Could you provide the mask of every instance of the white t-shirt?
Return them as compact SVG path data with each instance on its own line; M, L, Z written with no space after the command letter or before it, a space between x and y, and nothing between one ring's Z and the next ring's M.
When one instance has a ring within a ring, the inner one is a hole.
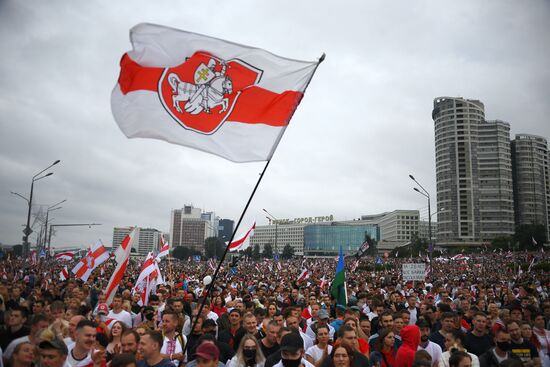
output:
M430 355L432 359L432 366L438 366L441 359L442 354L442 350L440 346L436 343L429 341L427 346L425 347L427 348L423 348L419 345L417 350L423 350L427 351Z
M91 351L84 359L80 360L76 360L73 356L72 352L74 348L75 345L72 345L68 350L68 355L66 361L66 363L70 365L72 367L83 367L93 363L93 361L91 357Z
M301 338L302 336L304 346L304 350L307 350L314 345L313 340L313 339L306 334L299 330L300 334Z
M116 313L112 310L111 310L108 315L107 317L121 322L124 323L127 328L132 328L132 318L130 313L124 310L122 310L118 313Z
M313 358L315 362L317 362L322 358L324 351L324 350L319 348L318 345L314 345L306 350L305 354ZM328 344L328 355L330 355L332 351L332 346Z
M316 336L314 331L313 330L312 325L316 323L314 321L312 324L308 325L308 326L306 329L306 333L311 339L315 340ZM335 329L329 324L327 324L327 325L329 329L329 336L330 340L334 340Z

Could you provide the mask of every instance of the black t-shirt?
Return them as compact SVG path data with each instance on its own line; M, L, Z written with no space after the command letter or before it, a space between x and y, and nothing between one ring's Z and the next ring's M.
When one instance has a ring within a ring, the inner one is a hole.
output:
M464 346L467 351L478 356L478 357L486 352L494 346L493 339L490 335L486 334L480 337L476 336L470 331L466 334L465 339L465 344Z
M146 361L145 360L141 360L137 362L137 367L174 367L174 365L170 360L166 359L162 359L160 362L152 366L148 365Z
M530 361L534 358L538 358L539 355L535 346L529 341L523 340L523 343L517 343L511 342L511 352L518 356L524 363Z
M261 340L259 343L263 354L266 358L272 354L278 351L279 351L280 346L276 343L274 346L270 347L265 346Z

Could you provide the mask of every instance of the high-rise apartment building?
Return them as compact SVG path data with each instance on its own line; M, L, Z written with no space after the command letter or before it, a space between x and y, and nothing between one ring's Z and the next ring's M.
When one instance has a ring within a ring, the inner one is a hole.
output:
M514 215L513 183L510 140L510 124L499 120L481 122L478 127L479 137L478 153L477 157L479 178L480 232L480 240L486 241L502 235L513 235L515 230Z
M159 251L160 239L162 234L159 230L151 228L142 228L138 227L134 243L133 250L142 256L146 256L150 251ZM114 227L113 232L113 244L112 248L114 252L128 234L132 231L133 227L129 226L125 226L123 227Z
M434 100L434 108L432 114L435 130L436 175L437 191L437 208L444 208L438 215L438 243L442 245L478 244L500 235L510 235L514 232L513 215L513 194L509 136L510 125L501 121L486 121L484 107L482 101L465 99L458 97L439 97Z
M524 134L518 134L511 143L512 151L512 161L514 181L515 219L517 225L532 224L541 224L546 226L547 230L547 238L550 238L550 220L549 216L550 202L550 180L549 153L547 141L545 138L539 136Z
M193 251L204 253L204 246L205 240L214 229L217 231L217 224L213 224L211 218L215 218L214 213L203 213L200 208L196 208L191 205L186 205L181 209L175 209L171 211L170 234L171 244L172 248L179 246L183 246L188 248Z

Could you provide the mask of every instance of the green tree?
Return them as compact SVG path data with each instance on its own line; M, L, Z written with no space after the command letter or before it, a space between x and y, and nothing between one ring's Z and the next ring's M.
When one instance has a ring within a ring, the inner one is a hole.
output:
M263 252L263 257L267 259L272 259L273 257L273 249L271 244L270 243L266 243L268 244L265 244Z
M256 260L260 259L260 251L259 244L255 244L253 249L252 252L252 259Z
M292 259L294 256L294 249L290 244L286 244L283 249L282 256L281 254L282 259Z
M215 257L220 258L225 250L225 246L222 240L217 237L210 237L205 240L205 257L209 259L209 258L213 258Z
M252 258L253 254L252 249L252 247L249 247L243 251L243 254L249 258Z
M172 250L172 254L171 255L175 258L182 260L186 260L192 254L189 248L182 246L177 246Z
M519 248L514 248L514 250L533 250L540 249L547 240L546 231L546 226L539 224L528 224L526 225L521 225L517 226L514 237L515 243L519 243ZM534 239L537 244L532 243Z
M491 241L491 245L493 249L502 250L507 250L511 249L511 244L514 243L514 239L510 236L497 236Z

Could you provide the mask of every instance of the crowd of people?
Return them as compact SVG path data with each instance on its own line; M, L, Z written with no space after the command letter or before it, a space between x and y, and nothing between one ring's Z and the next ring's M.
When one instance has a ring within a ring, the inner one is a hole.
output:
M112 301L107 305L104 290L114 266L108 263L95 270L86 283L72 277L61 282L59 274L65 263L46 258L32 265L25 259L0 259L0 367L192 367L196 366L261 367L327 367L331 366L416 367L482 367L505 366L550 367L550 275L546 271L520 265L545 261L545 253L487 253L452 259L442 257L433 260L425 281L403 281L401 271L403 263L428 262L425 258L386 258L384 267L376 271L374 258L350 259L346 265L347 304L337 304L330 291L330 280L334 275L336 263L335 259L305 259L225 262L208 293L202 278L214 272L213 263L162 259L161 268L165 282L157 285L144 306L142 296L133 289L141 267L139 260L131 262ZM297 280L306 268L308 276Z

